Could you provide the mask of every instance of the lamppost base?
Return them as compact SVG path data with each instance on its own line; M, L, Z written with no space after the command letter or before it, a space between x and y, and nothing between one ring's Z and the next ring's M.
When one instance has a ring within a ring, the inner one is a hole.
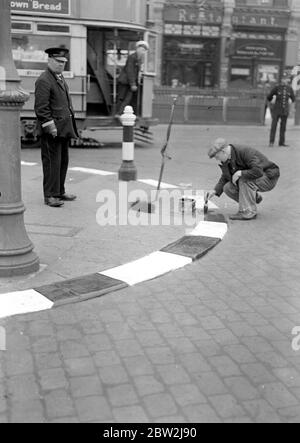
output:
M122 165L119 171L119 181L123 181L127 182L132 181L136 181L137 179L137 169L133 161L123 161Z
M33 250L34 247L27 234L24 223L24 206L22 202L18 204L6 205L0 205L0 225L2 229L2 235L0 235L0 277L10 277L27 275L39 271L39 259Z
M0 278L8 278L27 275L35 273L39 271L40 265L37 255L33 252L29 253L24 256L12 257L8 260L6 257L4 261L0 256Z

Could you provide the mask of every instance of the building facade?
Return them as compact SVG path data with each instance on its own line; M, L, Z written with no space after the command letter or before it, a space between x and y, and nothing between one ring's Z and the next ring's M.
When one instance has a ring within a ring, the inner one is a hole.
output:
M157 63L158 69L157 84L176 87L180 86L196 88L258 88L267 82L274 83L278 81L285 70L291 70L300 63L300 0L293 0L153 0L149 10L152 26L158 34Z

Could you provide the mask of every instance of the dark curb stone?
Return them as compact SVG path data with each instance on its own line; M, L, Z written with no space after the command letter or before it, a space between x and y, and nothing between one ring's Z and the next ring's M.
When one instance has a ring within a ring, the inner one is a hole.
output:
M210 212L206 215L205 216L204 221L210 222L223 223L228 224L228 220L226 218L222 213L216 212Z
M196 261L202 257L219 243L222 240L218 239L209 237L186 236L181 239L173 243L166 247L161 250L163 252L175 254L188 257Z
M45 286L37 288L35 290L53 302L54 306L58 306L71 303L79 302L93 298L99 297L107 294L111 292L126 288L129 286L125 283L100 274L93 274L84 277L68 280Z
M55 307L77 302L81 302L90 299L96 298L128 287L128 284L100 274L93 274L82 277L68 280L33 289L53 302ZM222 241L216 238L197 236L186 236L162 249L160 251L188 257L195 261L201 258L218 244ZM209 212L205 217L205 221L221 223L228 223L224 215L218 212Z

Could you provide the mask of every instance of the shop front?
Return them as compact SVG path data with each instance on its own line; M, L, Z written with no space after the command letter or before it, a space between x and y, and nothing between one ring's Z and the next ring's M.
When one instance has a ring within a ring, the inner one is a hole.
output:
M223 20L223 10L221 7L217 8L198 8L194 6L182 6L174 4L165 6L164 15L164 35L162 59L162 82L164 86L182 87L211 88L217 86L219 78L221 27Z
M272 15L266 12L256 12L255 14L241 10L236 10L233 15L233 26L232 41L233 43L230 63L229 82L229 87L234 88L246 89L253 88L265 88L278 82L285 67L286 43L286 35L289 23L289 12L279 12Z

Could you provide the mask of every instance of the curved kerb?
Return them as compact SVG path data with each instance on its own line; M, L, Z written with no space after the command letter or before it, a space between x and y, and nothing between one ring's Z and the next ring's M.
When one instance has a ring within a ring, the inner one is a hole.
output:
M228 230L227 220L224 215L218 212L212 212L207 215L190 234L156 252L141 259L122 266L97 273L44 286L29 290L0 295L0 319L16 315L37 312L68 304L75 303L98 297L163 276L168 273L182 268L201 258L221 242Z

